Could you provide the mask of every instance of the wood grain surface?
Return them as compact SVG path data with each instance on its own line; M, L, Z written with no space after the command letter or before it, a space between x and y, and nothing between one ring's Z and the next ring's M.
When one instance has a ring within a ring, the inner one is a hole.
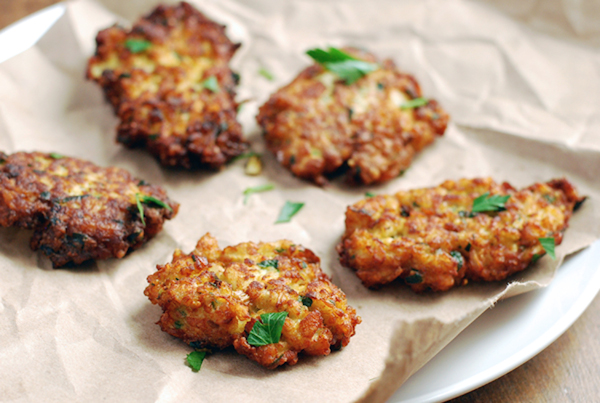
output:
M600 373L600 303L600 295L569 330L547 348L531 360L499 379L456 399L449 401L453 403L506 402L600 402L600 383L598 377ZM0 0L0 29L36 11L58 2L57 0Z

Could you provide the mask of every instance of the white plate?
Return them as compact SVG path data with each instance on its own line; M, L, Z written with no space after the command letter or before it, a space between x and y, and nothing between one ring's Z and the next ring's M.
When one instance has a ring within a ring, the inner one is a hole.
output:
M533 357L564 333L583 312L592 301L600 289L600 240L585 250L568 259L559 269L556 277L549 287L503 301L481 316L426 365L414 375L391 397L390 402L399 403L420 403L444 401L461 395L477 388L505 374ZM66 7L62 4L56 4L23 19L0 32L0 63L28 49L64 14Z
M590 304L600 289L600 240L585 250L568 258L558 270L556 276L550 285L546 288L527 293L501 302L483 314L420 370L409 379L391 398L389 402L400 403L420 403L444 401L464 394L498 378L530 359L549 345L568 329Z

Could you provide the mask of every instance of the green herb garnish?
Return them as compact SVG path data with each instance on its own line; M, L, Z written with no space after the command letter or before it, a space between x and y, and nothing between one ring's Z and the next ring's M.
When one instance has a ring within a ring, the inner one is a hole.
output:
M274 78L273 74L269 72L269 71L262 67L261 67L258 72L259 74L265 78L270 81L273 81L274 79Z
M278 260L274 259L269 259L271 260L265 260L258 263L258 266L262 268L267 268L272 267L270 268L278 269Z
M135 198L136 203L142 223L145 226L144 210L142 204L142 203L149 204L155 204L172 212L172 208L169 205L162 201L152 196L143 195L136 193Z
M140 200L142 203L151 204L155 204L172 212L172 208L166 203L161 200L156 198L152 196L145 195L141 195Z
M450 254L453 259L457 262L457 269L459 270L463 267L464 263L464 259L461 253L457 251L451 251Z
M64 158L64 156L58 153L53 153L55 152L49 154L49 156L53 159L60 159Z
M206 351L193 351L187 355L186 360L188 364L192 369L194 372L198 372L200 369L204 359L206 355Z
M555 239L552 237L548 237L544 238L540 238L538 239L541 245L549 256L554 260L556 259L555 250Z
M375 194L371 192L366 192L365 195L366 197L371 198L375 196Z
M319 48L309 50L305 53L328 70L334 73L339 77L344 80L346 84L350 85L368 73L379 68L377 64L364 61L358 59L339 49L330 46L327 51Z
M262 346L279 342L283 326L288 313L285 311L283 312L261 314L259 321L255 322L253 327L248 336L247 340L250 345L255 346Z
M412 269L414 270L411 270L410 275L408 276L404 279L407 284L418 284L422 282L423 278L420 272L416 270Z
M407 101L400 106L401 109L412 109L426 105L429 102L428 99L421 97Z
M272 184L266 184L264 185L260 185L258 186L245 189L243 193L245 197L244 198L243 204L246 204L250 196L255 193L263 192L272 190L276 187Z
M220 90L219 84L215 76L211 76L202 82L203 87L210 90L210 91L214 93L218 93Z
M299 296L298 300L304 305L304 306L309 307L311 306L313 302L312 298L305 296Z
M489 192L487 192L482 195L476 198L473 202L472 211L473 213L484 212L492 212L502 210L505 208L505 203L510 197L510 195L497 195L489 196Z
M231 159L230 162L238 161L238 160L250 158L250 157L255 156L261 157L261 154L257 153L253 151L248 151L250 152L243 153Z
M293 202L287 201L283 207L280 212L275 224L280 223L284 223L289 222L294 215L298 213L298 212L305 204L301 202Z
M152 42L142 39L127 39L125 42L125 47L132 53L140 53L145 51L152 46Z

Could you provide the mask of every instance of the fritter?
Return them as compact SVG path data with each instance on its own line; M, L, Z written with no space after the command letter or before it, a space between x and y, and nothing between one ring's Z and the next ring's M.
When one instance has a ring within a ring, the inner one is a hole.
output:
M346 230L337 248L342 264L355 270L365 286L370 287L382 285L401 277L414 291L444 291L456 285L466 284L469 279L477 281L497 281L523 270L546 253L539 238L553 238L556 245L560 244L572 213L584 200L566 179L558 179L545 183L537 183L519 191L507 183L497 184L490 177L443 182L440 186L399 192L394 195L381 195L360 201L346 209ZM509 195L507 202L496 211L474 212L475 200L491 200Z
M90 259L122 258L130 251L140 247L160 231L165 220L173 218L177 213L179 204L168 199L163 189L135 178L126 170L114 167L102 168L84 160L37 152L30 153L20 152L8 156L0 151L0 225L6 227L13 226L34 230L30 245L33 250L40 250L49 257L55 268L70 264L79 264Z
M183 2L174 6L160 5L148 15L140 19L129 31L119 26L114 26L99 32L96 39L97 47L95 55L89 59L86 77L100 84L120 120L117 130L117 140L130 148L145 148L165 166L172 167L217 169L236 156L244 152L248 146L243 137L241 126L236 119L238 105L235 100L235 90L239 77L228 66L229 61L240 45L232 43L225 34L225 28L209 19L188 3Z
M349 85L334 74L318 64L311 65L300 73L291 83L277 91L259 110L257 121L262 128L268 147L275 155L278 161L295 175L322 185L327 184L327 177L347 168L350 182L365 184L379 183L395 178L408 168L415 154L444 133L450 116L433 100L427 100L423 106L412 108L402 107L409 101L422 97L420 86L411 75L399 71L391 60L384 60L377 70L371 72ZM372 54L352 48L344 48L345 52L358 59L373 63L377 60Z
M300 352L310 355L328 355L331 349L346 346L355 332L355 326L361 322L354 309L347 304L345 294L333 284L320 267L320 259L311 251L286 240L269 243L245 243L220 249L215 238L206 233L199 241L194 251L187 255L176 249L171 263L157 266L158 271L148 277L149 285L144 292L153 303L160 305L164 312L159 321L162 330L198 348L224 348L232 345L240 353L268 368L273 368L287 363L291 365L296 363ZM279 342L258 346L249 344L249 335L262 314L287 312Z

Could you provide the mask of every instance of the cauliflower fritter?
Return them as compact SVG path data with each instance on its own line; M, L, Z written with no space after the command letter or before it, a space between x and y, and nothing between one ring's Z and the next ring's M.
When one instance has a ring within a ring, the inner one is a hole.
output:
M480 281L498 281L526 268L546 252L538 239L553 237L556 245L560 244L571 214L584 200L566 179L558 179L545 183L537 183L517 192L509 183L496 184L491 178L448 180L437 187L402 191L392 195L381 195L360 201L346 209L346 230L337 248L342 264L355 270L366 287L383 285L399 277L415 291L433 290L444 291L456 285L466 284L469 279ZM504 207L497 211L473 212L474 200L488 192L490 196L509 195Z
M412 76L398 70L392 60L384 60L378 69L367 74L349 86L336 75L317 64L311 65L300 73L291 83L277 91L259 110L257 122L263 129L268 148L275 154L278 161L295 175L322 185L327 183L327 176L347 167L350 182L366 184L383 182L395 178L408 168L415 154L444 133L449 117L436 101L428 100L425 105L414 108L402 108L406 102L422 96L420 86ZM376 62L375 55L349 47L343 50L356 58L369 62Z
M8 156L0 151L0 225L6 227L13 226L34 230L30 245L33 250L40 250L49 257L55 268L70 264L79 264L90 259L122 258L129 251L140 247L160 231L165 220L173 218L178 210L179 204L169 200L164 190L135 178L125 170L113 167L102 168L84 160L37 152L30 153L20 152ZM141 217L137 202L143 211Z
M355 326L361 322L354 309L347 304L345 294L333 284L320 267L320 259L311 251L286 240L269 243L245 243L220 249L215 238L206 233L199 241L194 251L187 255L176 249L171 263L157 266L158 271L148 277L149 286L144 291L152 303L160 305L164 312L159 321L162 330L194 346L223 348L233 345L238 352L266 367L273 368L287 363L291 365L296 364L300 351L310 355L328 355L331 349L346 346L355 332ZM249 345L248 337L262 313L288 312L279 342L260 346Z
M229 61L240 45L232 43L225 34L225 27L213 22L188 3L183 2L175 6L159 6L136 23L129 32L117 25L98 32L96 54L88 61L87 78L100 83L120 120L117 130L117 140L130 148L145 148L165 166L172 167L218 169L231 159L245 151L248 145L243 136L241 126L236 119L238 105L235 100L235 88L239 78L228 66Z

